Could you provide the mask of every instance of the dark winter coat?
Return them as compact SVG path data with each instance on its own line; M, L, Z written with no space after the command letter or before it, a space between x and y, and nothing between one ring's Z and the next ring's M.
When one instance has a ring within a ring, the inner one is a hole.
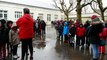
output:
M6 30L4 21L0 21L2 26L1 28L0 26L0 43L1 43L5 44L6 42L6 37L7 39L6 34Z
M100 39L99 34L102 30L103 29L103 25L101 23L99 24L95 24L89 27L88 29L89 29L87 33L87 37L88 37L91 44L98 44Z
M61 24L58 29L59 35L63 35L63 26Z
M76 32L76 28L75 27L71 27L69 30L69 33L72 35L70 36L75 36Z
M43 20L41 23L41 26L42 30L45 30L46 26L46 24Z

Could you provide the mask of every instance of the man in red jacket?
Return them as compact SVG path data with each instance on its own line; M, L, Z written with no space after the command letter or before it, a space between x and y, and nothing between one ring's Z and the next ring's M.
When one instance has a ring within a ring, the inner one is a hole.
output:
M34 27L34 22L32 17L30 15L30 10L28 8L24 8L23 11L24 11L24 15L20 18L18 19L16 23L19 29L19 37L22 43L22 53L21 60L24 60L25 53L26 55L28 51L28 47L30 51L30 60L34 59L33 58L33 52L32 39L34 36L34 30L33 32L34 28L33 25Z

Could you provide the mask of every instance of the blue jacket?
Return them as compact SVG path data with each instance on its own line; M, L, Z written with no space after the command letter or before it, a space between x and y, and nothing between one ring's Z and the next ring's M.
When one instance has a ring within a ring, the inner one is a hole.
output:
M65 35L69 34L68 30L69 32L68 27L69 26L64 26L63 31L63 35Z

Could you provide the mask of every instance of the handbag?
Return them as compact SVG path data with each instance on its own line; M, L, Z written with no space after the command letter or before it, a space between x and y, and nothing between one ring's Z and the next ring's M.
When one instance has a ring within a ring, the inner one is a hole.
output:
M99 41L98 45L101 46L105 46L106 45L106 41L105 43L104 39L103 39L99 40Z

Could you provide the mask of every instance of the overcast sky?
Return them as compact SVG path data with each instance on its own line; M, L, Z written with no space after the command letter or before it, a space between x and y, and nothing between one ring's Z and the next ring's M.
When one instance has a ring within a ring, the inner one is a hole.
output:
M36 0L39 1L50 3L53 3L53 0ZM107 0L103 0L104 6L107 6ZM65 1L66 1L67 0L65 0Z
M48 3L53 3L53 0L38 0L36 1L40 1Z

